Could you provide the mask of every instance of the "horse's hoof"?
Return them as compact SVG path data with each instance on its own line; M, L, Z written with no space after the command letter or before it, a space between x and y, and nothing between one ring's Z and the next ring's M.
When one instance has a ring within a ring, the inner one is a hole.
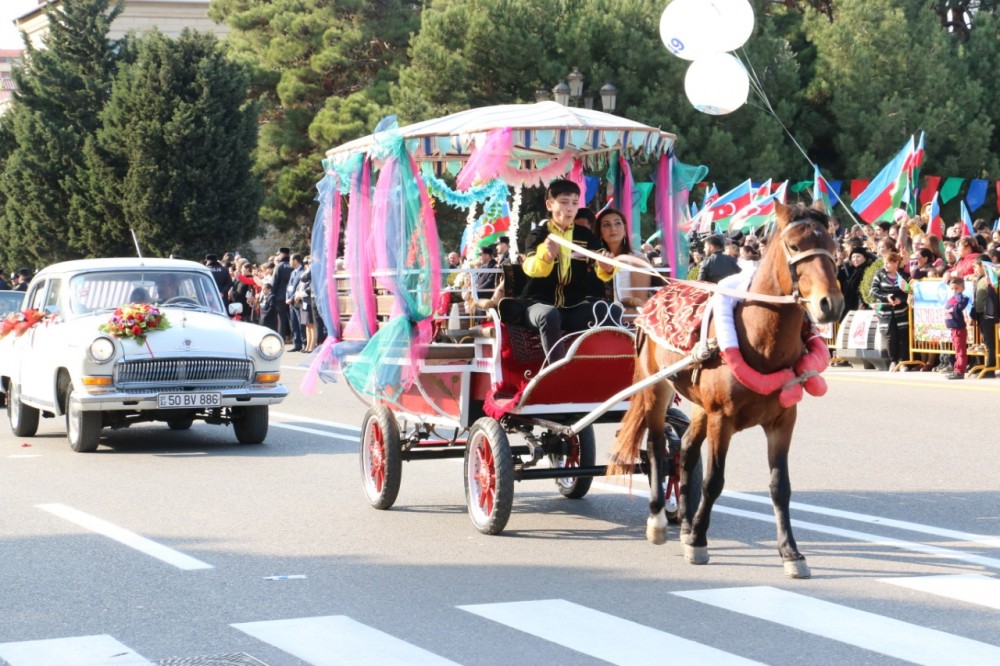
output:
M707 547L700 547L688 545L684 545L684 556L686 561L691 564L701 565L709 563L709 555Z
M805 559L786 561L783 564L785 576L794 579L807 579L811 578L811 573L810 569L806 563Z
M662 510L657 516L650 516L647 520L647 524L646 537L649 542L655 545L662 545L667 542L667 518Z

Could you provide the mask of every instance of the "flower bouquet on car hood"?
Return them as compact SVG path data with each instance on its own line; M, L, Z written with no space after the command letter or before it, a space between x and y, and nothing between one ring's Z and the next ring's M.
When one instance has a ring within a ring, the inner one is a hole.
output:
M45 318L45 313L36 309L25 309L27 310L9 313L0 323L0 340L12 332L17 336L21 336L32 327Z
M155 306L142 303L131 303L115 309L109 321L99 326L100 330L120 339L131 339L139 345L146 344L146 336L152 332L165 330L170 328L170 323L164 314Z

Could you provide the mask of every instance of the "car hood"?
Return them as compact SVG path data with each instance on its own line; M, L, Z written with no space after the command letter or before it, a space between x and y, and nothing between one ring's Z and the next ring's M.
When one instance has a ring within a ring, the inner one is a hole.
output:
M145 343L139 343L132 339L120 338L116 341L127 357L148 357L186 355L194 356L213 355L258 357L257 346L261 339L272 331L262 326L231 320L227 317L212 313L166 307L160 309L170 323L170 329L151 331L146 337ZM110 312L73 320L72 325L84 330L90 328L95 336L100 334L100 326L110 319Z

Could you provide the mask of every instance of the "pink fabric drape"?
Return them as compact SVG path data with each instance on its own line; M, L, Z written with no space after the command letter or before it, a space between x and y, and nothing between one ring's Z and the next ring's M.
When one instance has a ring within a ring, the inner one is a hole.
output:
M485 181L492 180L498 176L511 157L513 146L513 133L510 127L489 131L483 144L475 149L471 156L457 176L456 185L459 190L466 190L478 180Z

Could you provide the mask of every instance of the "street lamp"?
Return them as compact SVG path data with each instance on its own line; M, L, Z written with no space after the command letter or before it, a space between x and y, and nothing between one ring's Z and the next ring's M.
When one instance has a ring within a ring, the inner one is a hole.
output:
M568 75L549 91L543 88L538 88L535 92L536 101L540 102L553 100L562 105L576 107L582 106L587 109L592 109L594 105L595 93L589 88L584 89L584 74L575 66ZM599 91L603 111L613 113L615 109L618 90L614 85L609 82L602 86Z

